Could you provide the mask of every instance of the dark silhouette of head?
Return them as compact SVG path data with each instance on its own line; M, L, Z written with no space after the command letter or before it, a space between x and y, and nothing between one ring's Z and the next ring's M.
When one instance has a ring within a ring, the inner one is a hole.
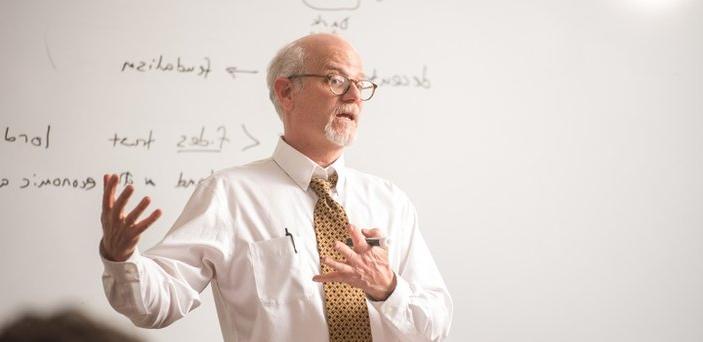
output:
M143 342L143 340L129 335L91 319L75 309L65 309L48 316L28 313L10 322L0 330L0 342Z

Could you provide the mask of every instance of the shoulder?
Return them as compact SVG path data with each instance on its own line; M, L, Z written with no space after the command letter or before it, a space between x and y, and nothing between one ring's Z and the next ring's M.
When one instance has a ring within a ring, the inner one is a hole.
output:
M211 188L224 188L237 187L249 184L261 184L274 178L279 176L280 170L276 165L272 158L267 158L248 163L243 165L235 166L216 171L213 174L201 181L200 187Z
M351 168L347 168L347 187L349 191L358 192L364 192L377 197L400 204L412 205L409 197L405 191L389 180L384 178Z
M400 191L400 189L393 183L390 180L374 175L355 169L346 167L345 171L347 174L347 179L356 185L360 185L369 186L389 191Z

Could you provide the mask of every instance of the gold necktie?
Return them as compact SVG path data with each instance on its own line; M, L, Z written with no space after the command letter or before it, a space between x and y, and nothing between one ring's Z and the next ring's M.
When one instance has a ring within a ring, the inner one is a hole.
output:
M369 317L365 294L361 289L353 287L346 283L334 282L324 283L325 303L330 342L346 341L361 342L372 341ZM345 260L341 253L334 249L335 241L345 241L350 237L347 230L348 220L344 209L340 204L333 200L330 194L330 189L336 185L338 175L334 174L330 177L330 181L315 177L311 181L310 186L319 197L314 210L314 223L318 249L320 256L328 256L339 261ZM333 270L328 266L321 263L322 274L328 273Z

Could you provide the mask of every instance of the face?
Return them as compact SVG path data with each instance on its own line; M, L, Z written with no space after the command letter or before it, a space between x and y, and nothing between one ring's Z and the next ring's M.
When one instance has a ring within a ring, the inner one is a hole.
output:
M332 93L327 78L309 77L299 78L303 85L302 89L296 92L294 99L293 117L294 127L311 144L332 144L336 146L347 146L353 141L355 137L362 105L358 89L353 83L344 95L336 95ZM357 80L364 79L361 59L351 46L344 41L336 37L323 36L318 40L312 40L306 50L310 57L310 62L306 67L305 73L309 74L326 75L333 74L342 75Z

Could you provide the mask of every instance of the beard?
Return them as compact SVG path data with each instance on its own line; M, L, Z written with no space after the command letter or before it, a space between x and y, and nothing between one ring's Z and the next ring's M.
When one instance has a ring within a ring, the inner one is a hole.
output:
M353 105L344 105L339 107L335 108L334 112L329 121L324 128L324 132L327 139L331 142L339 146L345 147L350 145L354 141L356 134L356 130L358 118L359 118L358 111L355 111ZM336 116L341 113L355 113L355 120L349 120L345 118Z
M345 147L350 145L354 141L355 137L356 129L356 125L354 122L339 118L333 118L324 128L325 135L328 140L333 143L337 145Z

